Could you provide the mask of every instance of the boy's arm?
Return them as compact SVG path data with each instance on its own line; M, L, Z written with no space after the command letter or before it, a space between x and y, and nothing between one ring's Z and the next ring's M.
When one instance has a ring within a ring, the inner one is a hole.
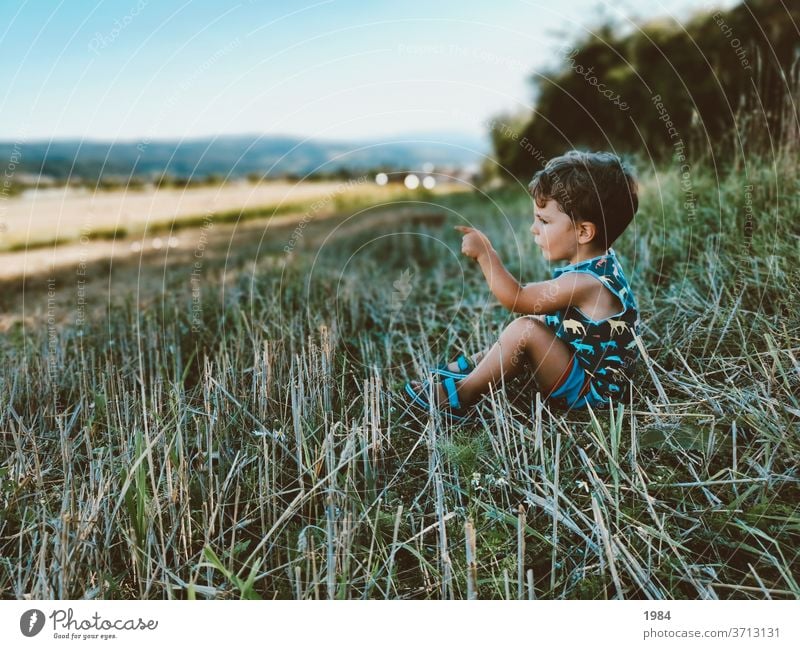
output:
M588 293L593 287L594 279L579 273L565 273L557 279L521 285L505 268L494 249L489 249L480 255L477 259L491 291L504 307L515 313L530 314L552 313L585 301Z
M463 226L454 227L465 235L462 241L462 252L479 263L490 289L503 306L514 312L525 314L553 313L571 306L590 302L597 289L596 280L583 273L568 272L553 280L534 283L523 286L506 270L486 235L474 228Z
M476 258L483 273L490 290L504 307L512 311L517 307L522 307L521 299L524 289L514 277L506 269L495 250L491 248Z

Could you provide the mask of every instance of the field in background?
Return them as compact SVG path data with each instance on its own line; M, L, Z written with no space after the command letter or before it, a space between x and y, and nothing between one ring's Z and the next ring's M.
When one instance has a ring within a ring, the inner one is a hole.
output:
M318 244L319 237L340 229L348 232L356 222L361 229L369 219L404 221L407 210L404 206L432 197L468 191L469 185L454 182L439 184L432 190L422 189L410 190L396 183L380 187L365 176L340 182L299 184L275 183L252 186L241 185L187 190L162 190L150 192L98 192L94 198L106 206L92 218L93 229L76 229L52 217L59 208L74 217L93 200L88 194L71 194L63 202L46 192L24 203L9 201L12 208L5 223L14 223L5 240L24 241L27 234L21 213L32 210L31 220L41 224L39 244L34 229L28 242L0 252L0 333L17 326L35 326L47 321L61 325L91 318L103 318L111 302L108 296L135 295L140 304L146 304L168 290L179 293L200 284L211 272L237 273L236 264L246 261L254 268L275 263L274 242L302 250ZM143 210L144 214L122 229L113 230L114 216L121 208ZM44 239L56 237L59 242L43 243Z
M32 191L4 200L0 236L0 252L19 250L80 241L82 237L111 240L200 226L209 215L215 215L217 221L237 221L243 218L263 218L278 214L330 211L332 207L339 207L353 201L365 203L388 200L410 193L400 185L392 184L377 186L371 177L364 176L339 182L311 181L297 183L278 181L251 183L244 181L229 182L218 186L184 189L151 188L122 191L94 191L64 187ZM452 185L439 185L438 192L446 192L459 187Z
M691 178L696 209L686 221L687 190L675 168L646 175L638 223L615 246L641 307L642 339L647 350L629 400L608 413L551 413L535 395L512 386L483 400L481 422L453 428L437 420L421 424L403 418L391 391L446 357L487 347L511 316L491 300L478 268L460 255L460 235L450 226L467 222L485 230L513 273L527 282L551 276L529 236L530 200L522 188L396 203L370 218L288 225L251 245L219 246L202 264L199 284L187 282L186 264L173 267L156 256L126 269L129 288L141 272L149 278L146 291L95 287L104 303L88 322L50 322L44 297L42 319L11 328L0 341L0 595L18 598L452 598L797 598L800 551L799 477L800 357L797 166L759 164L719 179L696 167Z

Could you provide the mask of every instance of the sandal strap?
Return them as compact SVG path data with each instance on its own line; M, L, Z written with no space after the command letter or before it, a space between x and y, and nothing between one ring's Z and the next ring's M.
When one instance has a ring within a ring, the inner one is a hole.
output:
M458 410L462 410L455 384L455 379L449 377L444 379L443 384L448 395L448 401L450 405L450 410L440 410L440 415L454 422L466 422L471 420L472 416L468 414L464 415L459 415L452 411L453 409ZM430 410L430 402L422 395L426 395L430 386L430 381L425 381L418 392L413 389L410 383L406 383L404 387L407 396L410 397L410 405L421 408L427 412Z
M467 375L466 373L454 372L446 369L440 368L433 368L429 371L435 376L446 377L452 378L456 380L460 380L464 379Z
M450 408L456 410L460 410L461 406L456 387L455 380L451 377L445 377L442 382L442 384L447 393Z
M430 409L430 403L421 395L427 394L428 386L428 382L425 382L418 393L412 388L410 383L405 383L405 392L410 397L412 402L426 409Z
M449 363L446 362L430 370L435 374L442 376L449 376L458 380L463 378L473 370L474 366L466 356L461 355L454 361L459 369L455 370L449 370Z

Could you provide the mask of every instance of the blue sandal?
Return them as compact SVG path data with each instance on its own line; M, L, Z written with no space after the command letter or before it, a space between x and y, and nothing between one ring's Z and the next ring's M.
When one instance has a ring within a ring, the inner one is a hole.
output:
M473 419L472 415L468 413L468 409L462 406L459 399L455 383L456 379L451 376L443 376L442 384L447 394L449 408L439 410L442 416L455 422L464 422ZM405 384L404 391L410 400L410 404L424 410L426 413L430 412L430 402L422 395L427 395L430 383L425 381L420 392L416 392L409 382ZM440 373L442 370L435 370L434 373Z
M475 369L475 365L463 355L459 355L455 362L456 362L460 370L456 371L450 370L448 368L449 363L445 363L431 370L435 373L443 377L448 377L459 380L467 376Z

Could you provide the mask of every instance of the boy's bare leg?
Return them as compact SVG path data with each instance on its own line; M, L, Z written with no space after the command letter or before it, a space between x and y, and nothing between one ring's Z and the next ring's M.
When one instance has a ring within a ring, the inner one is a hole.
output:
M544 324L541 318L533 318L524 316L515 320L505 328L497 341L471 374L457 383L458 395L463 406L470 406L477 402L490 386L498 387L503 379L508 380L520 374L528 365L540 390L546 397L571 365L574 351L569 345L555 335L554 331Z
M485 355L486 355L491 348L485 348L487 349L478 352L469 357L469 359L474 366L477 366ZM457 362L453 362L447 365L447 369L453 372L460 372L462 369L458 366Z
M485 349L476 353L469 357L469 359L475 367L476 367L490 350L491 347ZM461 371L457 363L455 361L447 365L447 369L453 372L457 372ZM534 318L544 322L544 315L530 315L529 318Z
M498 387L503 379L508 380L520 374L526 369L530 369L539 389L546 396L569 368L572 362L574 351L569 345L555 335L554 331L545 325L542 319L523 316L510 323L502 333L497 343L494 344L472 373L457 383L457 390L462 406L470 406L477 402L490 386Z
M456 383L460 403L465 407L475 404L491 386L499 386L502 380L508 381L527 369L531 371L536 384L546 397L571 366L574 352L570 346L555 335L554 331L544 324L543 318L524 316L515 320L504 329L498 341L487 351L474 370L466 377ZM446 396L443 386L436 384L438 403L446 403ZM413 382L414 389L421 388L421 383Z

